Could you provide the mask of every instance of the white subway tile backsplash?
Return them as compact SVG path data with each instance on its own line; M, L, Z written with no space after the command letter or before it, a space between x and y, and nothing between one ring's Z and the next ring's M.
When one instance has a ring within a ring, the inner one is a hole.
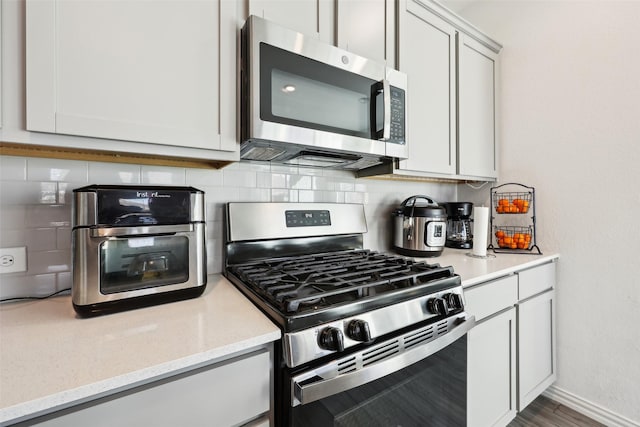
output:
M22 180L26 180L27 172L27 163L25 158L10 156L0 156L0 179L4 182L5 180L10 181Z
M160 185L169 185L182 186L186 185L186 170L183 168L179 168L155 166L145 166L141 166L141 184Z
M295 189L312 189L312 177L305 175L292 175L290 181L290 188Z
M286 173L272 173L271 176L271 188L290 188L290 178L292 176Z
M26 227L69 227L71 224L71 205L32 205L26 207Z
M204 169L186 169L186 185L193 186L197 188L202 190L202 186L223 186L223 174L222 170Z
M250 170L239 170L231 169L227 170L226 167L223 171L223 185L231 187L246 187L253 188L257 187L257 172Z
M297 174L303 174L303 172L304 168L300 168L296 165L282 165L272 164L270 168L270 172L274 173Z
M96 162L88 164L88 183L101 185L122 184L132 185L141 183L141 169L140 165L125 164L117 163Z
M87 182L88 170L88 163L83 161L53 159L37 158L29 158L27 161L27 179L30 181L64 181Z
M56 291L59 291L65 289L71 288L72 284L72 273L70 272L64 272L60 273L57 273L57 284Z
M51 251L28 251L28 274L60 273L60 272L71 271L71 250L53 250Z
M57 228L29 228L25 230L25 245L29 248L37 248L37 250L53 250L57 249Z
M271 189L271 202L299 202L298 195L298 190L280 189Z
M245 202L267 202L271 201L271 189L247 188L239 188L239 197L238 201Z
M415 194L428 194L438 201L456 200L456 185L367 179L356 179L353 172L253 162L234 163L220 170L196 169L132 165L127 164L22 158L13 156L0 156L0 244L4 247L27 246L28 272L14 275L2 275L0 290L2 296L46 295L71 286L71 209L73 189L89 184L141 184L193 186L205 192L207 264L208 273L217 273L223 270L224 207L227 202L248 201L364 203L370 231L365 236L365 246L375 250L389 250L391 240L389 236L391 212L406 198Z
M56 249L62 250L65 249L71 249L72 233L72 229L70 228L61 227L56 229Z

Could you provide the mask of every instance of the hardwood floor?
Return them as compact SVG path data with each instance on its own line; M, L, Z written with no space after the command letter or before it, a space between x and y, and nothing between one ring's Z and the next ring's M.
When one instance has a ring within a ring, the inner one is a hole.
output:
M510 427L522 427L529 426L552 427L599 427L605 425L595 421L571 409L544 396L540 396L534 401L507 426Z

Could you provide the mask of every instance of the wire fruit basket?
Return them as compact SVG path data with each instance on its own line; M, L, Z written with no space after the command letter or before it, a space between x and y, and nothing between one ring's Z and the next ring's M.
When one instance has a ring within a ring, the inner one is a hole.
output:
M488 247L496 253L533 253L542 254L536 242L535 193L535 188L517 183L508 183L491 188L491 222L490 229L493 234L491 242ZM508 221L506 215L517 215L510 217Z

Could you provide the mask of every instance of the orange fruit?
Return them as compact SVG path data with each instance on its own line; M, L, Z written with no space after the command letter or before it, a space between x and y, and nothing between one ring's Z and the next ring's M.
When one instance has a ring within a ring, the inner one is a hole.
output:
M504 231L501 230L497 230L495 234L497 238L501 238L505 236L505 235Z

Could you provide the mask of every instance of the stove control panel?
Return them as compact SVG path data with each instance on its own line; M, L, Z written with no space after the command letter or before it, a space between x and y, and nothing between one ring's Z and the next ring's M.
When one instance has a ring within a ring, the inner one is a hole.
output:
M327 210L285 210L286 226L289 227L296 227L319 226L331 226L331 221L330 212Z
M294 332L285 333L283 337L283 346L285 361L288 367L294 367L326 356L332 353L341 352L352 347L374 340L384 335L398 331L411 325L432 319L437 322L462 312L464 308L464 301L461 287L456 287L376 309L314 327Z

